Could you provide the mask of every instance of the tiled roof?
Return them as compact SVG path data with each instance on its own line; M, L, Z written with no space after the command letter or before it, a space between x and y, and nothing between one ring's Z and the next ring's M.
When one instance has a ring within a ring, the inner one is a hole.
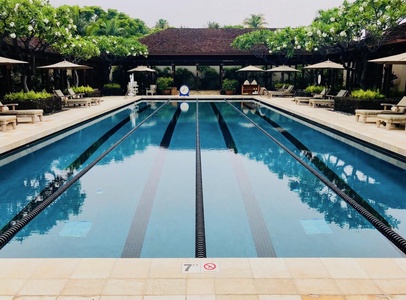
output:
M238 36L253 30L254 29L220 29L198 28L170 28L165 30L155 33L141 39L140 42L148 46L150 56L151 55L246 55L251 53L236 49L231 46L232 41ZM263 51L266 51L265 46Z

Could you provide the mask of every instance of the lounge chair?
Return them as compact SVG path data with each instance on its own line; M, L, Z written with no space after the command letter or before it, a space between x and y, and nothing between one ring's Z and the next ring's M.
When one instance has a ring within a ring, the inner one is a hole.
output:
M329 98L327 99L313 98L309 100L309 106L313 107L314 108L317 106L327 106L331 107L334 106L334 99L336 98L345 97L348 93L348 91L346 90L341 90L335 95L327 95L325 96ZM327 93L327 90L324 92Z
M71 96L69 95L64 95L62 91L60 90L54 90L55 95L61 99L65 106L71 106L69 105L76 106L80 106L84 105L86 107L90 107L92 103L92 101L89 97L89 99L84 98L76 99L71 99Z
M399 125L402 124L406 125L406 110L404 113L400 114L378 114L376 117L376 124L378 128L383 124L386 124L385 127L388 131L389 130L392 128L392 125L399 124ZM406 131L406 127L405 125L405 129Z
M329 91L329 89L325 88L318 94L314 94L312 98L315 99L322 99L326 98L326 96Z
M76 93L70 88L68 88L68 93L69 95L72 99L83 98L84 94L85 93Z
M0 116L0 121L1 131L6 131L7 129L7 124L11 123L14 130L15 128L16 130L17 121L17 117L15 115L12 115L8 116Z
M404 96L398 103L398 104L385 103L381 103L382 106L384 106L384 110L364 109L356 109L355 112L355 117L357 122L359 121L361 116L361 120L362 124L367 122L367 118L371 117L375 118L380 114L403 114L406 110L406 96Z
M0 101L0 115L3 116L16 116L16 118L23 117L30 117L33 123L37 122L36 121L37 116L40 122L43 120L43 110L41 109L27 109L17 110L14 108L18 105L17 103L7 104L3 105Z
M288 88L282 91L268 91L268 95L272 96L289 97L293 96L294 95L292 91L293 91L294 86L293 85L289 85Z

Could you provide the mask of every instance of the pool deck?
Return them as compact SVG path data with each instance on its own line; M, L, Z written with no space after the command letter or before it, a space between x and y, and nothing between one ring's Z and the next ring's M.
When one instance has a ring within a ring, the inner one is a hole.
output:
M406 300L406 258L385 259L375 258L215 258L200 259L188 258L164 259L115 259L79 258L77 259L0 259L0 300L22 299L51 300L91 300L123 299L212 300L255 300L308 300L312 299L327 300L370 300L381 299ZM331 111L325 108L312 108L306 105L296 105L291 98L276 98L256 97L260 100L324 125L346 133L402 155L406 157L406 133L404 129L387 130L383 128L378 128L372 123L356 123L355 117ZM5 132L0 132L0 154L32 142L37 139L132 102L138 98L112 97L103 97L104 101L99 105L88 108L71 108L62 112L44 117L43 122L30 123L21 121L15 130L10 129ZM220 95L212 98L219 99Z

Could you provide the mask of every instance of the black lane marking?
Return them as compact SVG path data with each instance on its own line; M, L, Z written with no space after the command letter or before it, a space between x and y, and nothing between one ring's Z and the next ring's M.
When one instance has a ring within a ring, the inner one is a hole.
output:
M0 234L0 249L4 247L19 231L31 221L46 208L51 204L63 193L68 189L92 168L126 139L133 133L142 125L165 106L170 100L168 100L165 104L160 107L148 116L135 127L126 134L114 144L110 147L83 169L61 186L54 192L50 195L45 198L46 199L38 197L32 201L40 202L34 209L17 221L9 228Z
M174 130L177 124L178 119L181 112L179 105L167 127L160 144L161 149L158 150L158 153L155 159L148 178L143 190L140 200L133 218L121 256L123 258L140 258L146 233L147 228L156 194L158 185L162 172L165 160L168 152L165 150L169 147Z
M309 149L302 143L277 123L265 115L261 116L258 112L255 113L259 116L272 126L294 145L321 173L327 177L330 182L331 182L346 194L353 199L377 218L386 225L390 227L390 225L387 220L383 217L364 199L354 190L341 178L332 170Z
M383 222L371 213L356 201L350 197L344 192L336 186L324 176L289 149L256 123L252 119L245 115L239 110L226 100L225 100L228 104L250 122L259 130L286 152L290 155L298 162L327 186L331 189L339 196L350 205L359 213L364 217L380 232L397 247L404 253L406 254L406 240Z
M196 195L195 199L196 203L195 220L195 258L206 258L206 246L205 231L204 212L203 189L202 177L201 158L200 140L199 121L199 105L197 99L196 104Z
M46 187L18 213L0 230L0 234L2 233L12 226L19 220L35 209L42 201L54 193L63 185L67 182L74 172L82 166L87 159L97 151L104 143L130 120L130 117L128 116L114 126L104 134L90 146L84 151L63 171L55 177L52 181L48 183ZM145 106L139 111L141 112L147 109L147 106Z
M245 171L241 158L237 155L236 155L230 154L232 164L244 204L247 214L251 232L253 237L256 250L258 257L275 257L277 256L265 222L252 187L250 183L249 178ZM220 112L214 103L210 104L216 116L228 149L233 150L234 154L238 154L238 150L226 123Z

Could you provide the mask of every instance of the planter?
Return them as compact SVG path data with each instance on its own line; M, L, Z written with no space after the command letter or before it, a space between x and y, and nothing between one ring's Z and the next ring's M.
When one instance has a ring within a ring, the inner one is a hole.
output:
M233 95L234 94L234 90L227 90L225 91L226 95Z
M343 97L341 98L335 98L334 105L334 110L352 114L355 114L355 109L374 109L378 110L383 109L382 103L386 103L397 104L399 100L393 99L373 99L365 100L356 98L348 97Z
M61 111L62 109L62 102L60 98L56 97L50 97L48 98L32 100L20 100L8 101L4 101L4 104L15 103L19 104L16 108L17 110L28 109L42 109L44 112L44 114L49 114Z

